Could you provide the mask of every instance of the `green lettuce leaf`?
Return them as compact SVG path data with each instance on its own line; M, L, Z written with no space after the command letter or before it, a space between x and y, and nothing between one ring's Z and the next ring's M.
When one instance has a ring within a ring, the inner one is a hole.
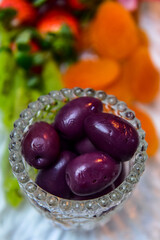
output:
M44 94L48 94L50 91L55 90L60 90L63 86L60 72L57 65L56 64L53 60L48 60L44 66L42 74L42 82L43 90Z

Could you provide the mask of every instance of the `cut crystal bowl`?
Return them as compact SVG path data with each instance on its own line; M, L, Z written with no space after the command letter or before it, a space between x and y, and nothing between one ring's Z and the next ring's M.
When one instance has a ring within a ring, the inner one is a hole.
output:
M13 173L17 179L22 190L22 191L33 206L48 218L52 220L53 223L67 229L84 229L89 230L99 225L104 224L109 221L111 217L116 211L122 207L124 203L130 195L138 182L145 168L145 162L147 159L146 148L147 150L147 144L145 140L145 132L142 130L140 121L136 117L134 112L128 108L125 102L119 101L114 95L108 95L102 91L96 91L90 88L83 89L76 87L78 88L68 89L64 88L59 91L51 91L48 95L40 96L37 101L30 103L27 109L21 112L20 117L14 124L14 128L10 135L11 140L9 146L10 155L9 158ZM37 121L45 121L51 124L54 120L54 117L60 106L73 99L82 96L91 96L101 100L108 112L119 116L125 119L129 122L136 128L139 135L139 145L132 159L124 164L126 176L119 186L118 186L112 191L107 194L100 197L88 200L71 200L60 198L49 193L40 188L35 182L37 172L27 164L21 153L21 142L30 125L34 124Z

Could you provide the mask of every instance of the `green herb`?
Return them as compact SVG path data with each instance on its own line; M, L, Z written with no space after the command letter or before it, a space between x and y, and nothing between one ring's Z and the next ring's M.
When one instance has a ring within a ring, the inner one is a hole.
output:
M37 7L38 7L45 3L47 0L34 0L33 3L34 6Z
M29 52L23 51L17 51L15 54L15 58L18 65L22 68L26 70L29 70L32 66L32 56Z
M0 9L0 21L7 29L10 25L10 23L13 18L17 15L17 11L15 9L11 8L6 8L4 9Z

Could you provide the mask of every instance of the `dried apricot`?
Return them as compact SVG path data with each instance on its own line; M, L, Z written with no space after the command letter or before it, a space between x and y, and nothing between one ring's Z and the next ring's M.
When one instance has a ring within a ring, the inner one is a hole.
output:
M129 107L135 112L137 118L141 121L142 129L146 132L146 136L145 138L148 144L148 147L147 152L149 156L154 156L158 149L159 145L159 141L155 126L154 125L153 121L147 113L147 112L143 110L140 107L133 105Z
M134 97L130 88L130 79L126 73L126 66L125 62L122 66L121 74L118 77L117 81L113 82L112 84L108 86L104 89L107 93L107 94L111 94L115 95L118 99L124 101L129 104L134 100Z
M91 47L91 39L90 34L91 36L92 23L89 23L82 27L80 33L80 38L78 40L78 50L82 51L86 49L90 49Z
M71 88L76 87L80 87L84 88L91 87L95 89L95 90L102 89L107 86L111 84L115 81L120 73L120 66L116 61L109 59L104 59L100 58L102 59L86 60L80 61L70 67L69 68L63 76L63 80L65 87Z
M113 2L106 2L101 4L98 10L92 26L92 30L91 39L93 48L102 56L109 57L116 59L124 59L130 55L137 47L139 41L138 36L138 32L136 24L133 18L129 12L123 7L119 3Z
M147 47L141 47L136 50L136 51L131 58L127 61L126 65L127 73L130 85L130 88L134 96L135 100L137 100L144 103L149 103L154 100L158 92L159 88L160 77L158 71L153 64Z
M149 45L149 40L147 35L145 31L139 28L138 30L139 42L141 46L143 46L148 47Z

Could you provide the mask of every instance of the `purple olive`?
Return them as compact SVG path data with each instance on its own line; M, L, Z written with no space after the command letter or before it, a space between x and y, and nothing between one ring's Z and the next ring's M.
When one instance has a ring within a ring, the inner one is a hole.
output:
M57 133L51 125L45 122L37 122L33 125L31 125L28 131L25 135L22 141L22 153L24 157L28 164L38 169L42 169L49 166L49 165L53 164L57 157L60 151L60 146L59 137Z
M97 151L96 147L94 146L90 140L86 137L78 141L75 145L75 149L79 154L83 154Z
M79 196L74 194L72 194L70 199L73 200L88 200L100 197L105 195L109 193L115 189L115 186L113 182L112 184L100 192L99 192L95 194L83 196Z
M91 141L97 148L99 150L106 152L106 153L119 161L127 161L132 158L137 148L139 143L139 139L138 134L136 130L130 123L123 119L119 117L112 114L106 113L94 113L87 117L84 122L85 130L88 137Z
M116 180L114 182L115 187L118 187L125 179L126 178L130 171L130 169L129 171L130 167L125 165L125 163L126 163L128 162L123 162L122 164L122 168L120 174Z
M61 109L58 113L55 119L54 125L56 129L60 134L63 137L67 139L73 140L77 140L84 136L84 129L83 122L84 120L90 113L95 112L101 112L103 107L101 101L95 98L91 97L80 97L69 102L61 108Z
M57 196L60 197L64 198L69 199L72 193L66 182L65 177L65 172L67 164L76 156L74 153L67 151L62 151L60 155L58 160L56 164L51 166L50 168L41 170L38 174L36 179L36 183L43 189L48 192Z
M68 185L73 193L77 195L82 196L94 194L99 192L106 188L108 186L112 184L118 176L120 172L121 168L121 163L116 162L115 160L106 154L105 154L101 152L94 152L90 153L87 153L79 156L70 161L66 169L66 180Z
M73 152L76 152L74 148L74 145L75 143L69 140L65 139L60 136L60 151L65 151L65 150Z

